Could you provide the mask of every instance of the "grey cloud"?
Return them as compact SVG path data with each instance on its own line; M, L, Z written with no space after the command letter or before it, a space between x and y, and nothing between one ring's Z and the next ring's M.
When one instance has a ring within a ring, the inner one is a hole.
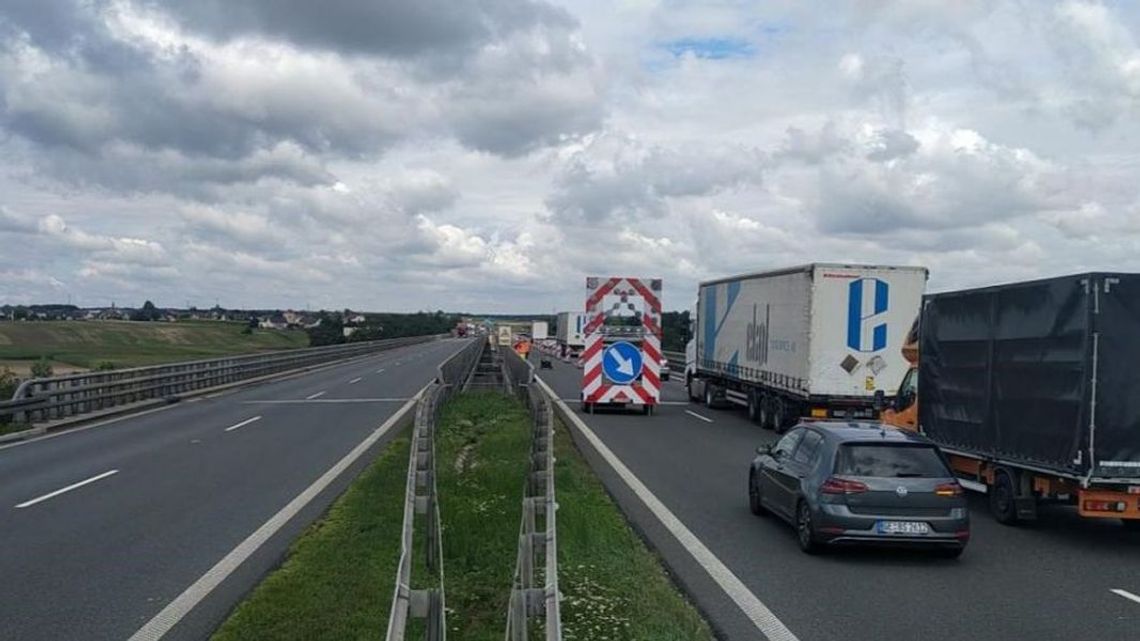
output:
M885 130L878 132L873 151L867 154L867 159L882 162L910 155L919 149L919 143L915 138L905 131L893 130Z
M530 0L323 0L245 0L236 3L228 0L143 0L146 5L161 8L189 28L219 39L227 39L247 35L257 35L289 41L301 46L353 53L404 57L469 52L485 43L516 31L543 25L573 27L576 21L565 11L545 2Z
M760 182L768 158L757 150L735 146L713 147L694 143L674 146L647 146L632 139L609 135L598 137L571 158L556 179L554 192L547 199L547 206L559 216L598 221L615 214L635 215L639 214L660 215L665 211L666 201L671 198L708 195L743 184Z
M835 122L829 121L815 135L796 127L789 127L786 132L786 137L775 155L777 159L795 159L811 164L816 164L833 155L848 150L851 146L848 140L839 135Z

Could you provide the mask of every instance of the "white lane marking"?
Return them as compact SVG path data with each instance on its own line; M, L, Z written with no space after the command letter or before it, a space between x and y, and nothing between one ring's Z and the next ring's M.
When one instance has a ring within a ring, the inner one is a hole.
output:
M358 377L349 381L349 385L355 384L361 381L363 377Z
M685 410L685 413L698 419L708 423L714 423L713 419L708 418L690 410Z
M26 508L68 492L116 474L120 470L114 469L76 483L17 505L14 507L18 509Z
M381 438L404 418L415 406L416 401L423 392L421 390L351 451L243 541L130 637L128 641L156 641L160 639L290 520L327 487Z
M1140 596L1137 595L1122 589L1118 589L1109 590L1113 593L1124 598L1132 601L1140 604Z
M376 374L380 374L384 372L386 370L382 368L377 370L376 369Z
M395 402L406 402L409 397L400 397L396 398L358 398L336 399L313 399L299 400L295 399L273 400L259 400L243 401L243 404L324 404L351 403L372 403Z
M327 391L321 391L308 396L307 396L305 400L312 400L320 397L327 393L325 392Z
M607 463L718 585L736 604L769 641L798 641L797 637L775 616L773 612L750 591L728 567L663 504L574 412L558 400L564 414L570 419ZM549 398L557 398L552 389L541 379L537 381Z
M228 427L223 431L229 432L240 428L244 426L261 420L262 416L259 415L243 421L229 427Z

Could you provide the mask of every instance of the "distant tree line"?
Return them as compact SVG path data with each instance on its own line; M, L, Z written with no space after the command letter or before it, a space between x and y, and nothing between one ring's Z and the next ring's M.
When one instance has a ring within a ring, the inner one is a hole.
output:
M318 316L320 323L314 327L306 328L311 346L319 346L362 341L441 334L445 334L451 331L461 319L460 315L437 311L405 314L387 313L365 314L366 321L362 324L350 326L351 334L345 337L345 325L343 316L335 313L321 312Z
M690 327L690 314L688 310L680 312L675 311L662 313L662 328L663 334L662 349L666 351L684 352L687 342L691 338Z

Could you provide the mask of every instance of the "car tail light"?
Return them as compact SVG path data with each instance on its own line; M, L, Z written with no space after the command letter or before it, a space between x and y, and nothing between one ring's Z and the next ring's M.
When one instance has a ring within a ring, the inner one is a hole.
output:
M941 484L935 487L934 493L939 496L950 497L959 497L963 495L963 489L958 483L953 482L951 483L947 483Z
M1116 512L1124 512L1127 507L1124 502L1100 500L1085 500L1083 506L1085 511Z
M867 492L869 488L865 483L858 481L837 477L829 477L821 486L820 491L825 494L857 494Z

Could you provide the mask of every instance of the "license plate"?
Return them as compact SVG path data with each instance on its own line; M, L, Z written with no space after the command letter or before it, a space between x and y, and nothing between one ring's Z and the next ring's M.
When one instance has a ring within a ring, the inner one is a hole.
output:
M923 535L930 533L930 527L928 523L923 522L897 521L879 521L877 524L877 532L884 534Z

